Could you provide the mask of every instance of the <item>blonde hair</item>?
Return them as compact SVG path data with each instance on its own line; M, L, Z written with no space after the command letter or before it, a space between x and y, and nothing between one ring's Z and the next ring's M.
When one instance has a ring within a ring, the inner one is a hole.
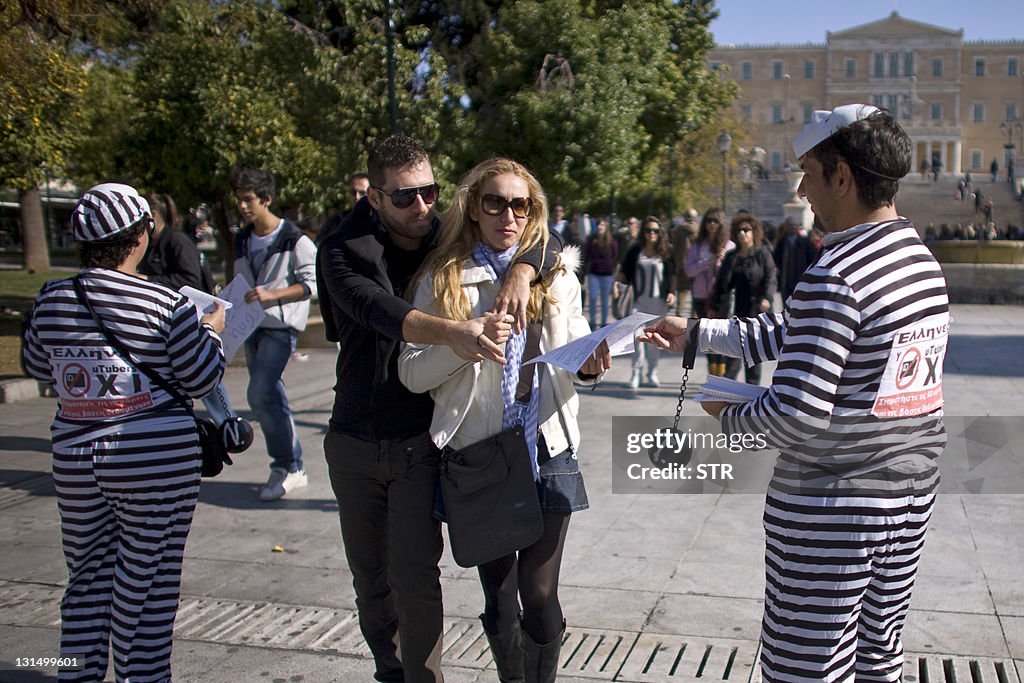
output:
M501 175L512 174L526 181L532 203L532 208L521 237L513 262L517 262L522 255L539 246L542 252L546 251L548 239L548 206L546 196L538 181L522 164L507 158L491 158L477 165L465 176L454 197L451 206L444 215L438 238L438 245L424 263L416 279L431 277L434 299L442 315L452 320L468 320L472 314L468 298L462 287L462 275L466 262L472 258L474 249L482 240L479 224L470 216L470 207L480 205L482 185L490 179ZM550 281L557 269L553 268L546 279L532 285L527 314L531 320L539 319L545 302L549 302Z

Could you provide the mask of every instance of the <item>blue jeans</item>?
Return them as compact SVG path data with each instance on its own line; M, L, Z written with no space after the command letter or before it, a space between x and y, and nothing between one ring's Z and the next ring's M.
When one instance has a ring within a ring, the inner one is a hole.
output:
M246 358L250 379L247 391L248 402L260 425L265 439L268 453L272 460L271 467L292 472L303 470L302 449L297 437L291 411L286 394L282 374L295 347L297 335L290 330L259 328L245 341Z
M597 304L599 298L601 307L601 317L600 326L608 325L610 298L614 281L614 275L606 275L588 274L588 288L589 308L591 324L595 329L598 325L597 316Z
M211 393L201 399L209 414L211 419L219 426L225 422L229 417L236 415L231 405L226 385L222 381Z

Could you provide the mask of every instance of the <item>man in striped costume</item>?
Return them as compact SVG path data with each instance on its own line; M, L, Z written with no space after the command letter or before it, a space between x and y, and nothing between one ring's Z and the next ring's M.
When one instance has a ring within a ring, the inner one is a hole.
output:
M821 255L804 273L781 316L765 314L749 319L702 320L688 327L682 318L670 318L645 331L644 340L678 351L691 342L708 351L745 358L747 365L778 359L778 368L766 393L746 404L703 403L705 410L721 419L724 433L762 433L780 453L765 504L766 583L761 662L764 681L901 681L903 660L901 633L938 481L936 459L946 443L941 418L941 378L949 321L946 285L940 269L910 221L899 216L894 205L899 180L911 170L911 141L891 114L867 105L842 105L831 112L819 111L792 143L805 175L798 190L809 200L817 222L827 234Z
M54 386L60 400L52 427L53 470L68 579L61 605L60 657L70 664L59 672L59 681L103 682L112 650L115 680L142 683L171 681L172 632L178 601L184 548L197 501L200 479L200 453L195 421L187 408L138 369L143 364L183 394L198 398L212 391L221 379L226 365L219 336L224 324L224 308L200 317L195 306L182 294L138 277L136 269L147 248L153 223L148 202L127 184L108 183L91 188L77 204L71 217L75 239L81 244L80 295L72 278L48 282L36 298L23 339L22 363L28 375ZM132 350L130 357L117 351L111 337Z

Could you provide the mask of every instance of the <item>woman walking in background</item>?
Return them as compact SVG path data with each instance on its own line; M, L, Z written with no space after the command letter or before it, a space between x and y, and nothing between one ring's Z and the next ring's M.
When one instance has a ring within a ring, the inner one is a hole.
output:
M693 297L692 313L695 318L714 317L709 301L714 292L714 286L719 267L727 251L735 246L728 238L728 234L724 228L725 222L725 214L720 208L712 207L706 211L699 226L697 238L691 246L684 267L685 273L693 279L692 287ZM717 354L707 354L708 374L720 376L725 374L726 366L725 357Z
M602 327L608 324L610 300L614 281L618 254L618 244L613 238L605 219L599 219L596 225L596 232L588 240L584 256L585 270L587 277L590 320L592 328ZM601 314L600 322L598 322L597 313L598 304L600 304Z
M736 248L726 253L718 272L711 306L717 318L750 317L771 311L777 287L776 270L773 255L763 243L763 225L753 214L742 213L734 217L731 226L731 236ZM761 375L760 364L745 367L745 381L751 384L759 384ZM725 376L734 379L738 376L742 360L738 358L727 358Z
M620 274L621 281L633 288L634 302L633 311L663 315L671 308L675 301L675 272L672 258L670 241L658 218L648 215L644 220L638 240L626 254ZM657 366L660 350L651 345L637 343L635 347L629 388L634 391L640 386L645 358L647 363L647 380L644 386L659 387L660 383L657 373Z

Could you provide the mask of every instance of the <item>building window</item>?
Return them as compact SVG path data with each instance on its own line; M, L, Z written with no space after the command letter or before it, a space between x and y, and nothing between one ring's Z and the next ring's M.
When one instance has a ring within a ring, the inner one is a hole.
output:
M916 74L915 65L914 52L906 52L904 55L904 75L908 76Z
M750 121L752 118L752 109L751 105L745 104L740 105L740 111L741 115L746 121Z
M811 123L813 116L814 108L814 104L803 104L803 123L807 124Z
M982 169L983 159L983 150L973 149L970 152L971 170L978 170Z
M1010 77L1014 77L1018 76L1019 72L1019 58L1013 57L1008 59L1007 68L1007 75Z
M884 77L884 53L874 53L873 58L873 77Z
M1008 122L1012 122L1017 120L1017 108L1015 103L1009 103L1005 105L1004 121Z
M815 66L814 61L810 60L805 60L804 67L804 79L814 79Z
M714 62L714 61L710 63L710 70L713 72L718 72L722 70L722 63L720 62Z
M889 54L889 68L888 77L895 77L899 76L899 54L894 52Z
M879 108L884 108L885 104L884 103L884 96L876 94L872 96L872 104Z
M771 122L774 124L779 124L783 123L783 106L779 104L773 104L771 108L771 115L772 117Z
M752 80L752 63L748 61L744 61L741 65L741 76L742 80L747 81Z
M981 103L972 103L972 113L971 120L976 123L980 123L984 122L985 118L985 114L984 105Z
M932 120L941 120L943 117L943 107L941 103L932 103L930 106Z
M783 80L784 69L783 62L780 60L773 60L772 65L772 76L774 80Z
M852 79L856 77L856 60L848 57L845 61L845 70L847 78Z
M771 167L776 170L781 169L783 165L782 153L778 151L771 151Z
M942 58L936 58L932 60L932 71L934 77L943 77L943 62Z
M975 76L980 77L985 77L985 72L986 64L985 59L981 58L976 58L974 62L974 66Z

